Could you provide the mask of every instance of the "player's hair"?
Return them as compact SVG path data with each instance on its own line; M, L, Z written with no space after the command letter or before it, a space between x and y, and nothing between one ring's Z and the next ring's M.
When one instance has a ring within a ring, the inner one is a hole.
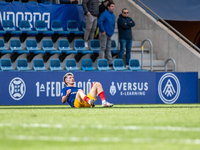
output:
M107 5L108 8L109 6L110 8L111 4L115 5L114 2L109 2Z
M73 76L74 77L73 73L69 72L70 73L66 73L63 78L64 83L67 85L66 81L65 83L65 78L67 78L69 76Z

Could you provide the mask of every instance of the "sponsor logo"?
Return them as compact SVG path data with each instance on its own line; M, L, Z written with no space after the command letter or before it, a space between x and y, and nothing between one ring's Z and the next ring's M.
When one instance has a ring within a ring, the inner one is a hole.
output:
M26 92L26 86L24 82L21 78L17 77L15 78L10 82L9 87L9 93L11 97L15 100L19 100L23 98Z
M118 91L121 96L144 96L146 95L146 91L148 91L148 82L132 82L134 83L130 82L116 82L116 86L114 81L113 83L112 81L110 88L110 93L113 97Z
M160 98L164 103L169 104L173 104L178 98L180 94L181 89L179 80L178 79L173 73L167 73L163 75L160 79L158 85L158 93Z

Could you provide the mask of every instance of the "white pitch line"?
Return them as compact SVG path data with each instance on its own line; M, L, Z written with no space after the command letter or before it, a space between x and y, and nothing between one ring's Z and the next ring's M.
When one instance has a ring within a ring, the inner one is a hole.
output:
M200 132L200 128L182 127L163 126L116 126L98 125L88 125L90 126L82 125L74 125L72 126L66 126L69 128L79 128L83 129L88 128L100 129L109 130L148 130L167 131L171 131L188 132ZM0 127L16 127L18 126L26 128L61 128L59 129L64 128L63 125L59 124L52 124L34 123L30 124L24 123L20 124L2 123L0 123Z
M60 124L52 124L54 125L50 124L42 124L38 123L28 124L26 123L18 124L4 123L0 123L0 127L11 127L16 126L14 127L18 126L26 128L62 128L64 127Z
M98 138L90 137L68 137L50 136L31 136L19 135L16 135L12 136L0 137L3 138L16 140L29 141L51 141L68 142L96 142L107 143L111 142L116 143L142 143L163 142L169 144L179 144L196 145L200 145L200 139L165 139L147 138L118 138L102 137Z

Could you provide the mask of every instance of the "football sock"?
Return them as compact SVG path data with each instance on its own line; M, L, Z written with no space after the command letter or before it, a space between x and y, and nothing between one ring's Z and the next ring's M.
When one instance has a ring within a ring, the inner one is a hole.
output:
M105 99L105 95L103 90L102 92L98 94L103 102Z
M88 98L90 97L85 96L84 98L84 102L85 101L88 103L90 99Z

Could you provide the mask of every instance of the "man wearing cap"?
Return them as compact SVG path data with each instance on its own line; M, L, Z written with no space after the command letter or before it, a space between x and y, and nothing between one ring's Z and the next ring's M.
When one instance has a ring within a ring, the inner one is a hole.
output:
M102 107L112 107L113 105L113 104L108 102L105 100L105 96L101 83L97 82L95 82L88 95L86 96L82 89L75 87L74 86L74 75L71 73L67 73L63 78L64 83L68 86L64 88L63 87L61 94L62 92L62 102L63 104L67 102L68 102L71 107L79 108L84 107L94 107L95 105L95 101L97 100L96 95L98 94L100 97L102 101Z

